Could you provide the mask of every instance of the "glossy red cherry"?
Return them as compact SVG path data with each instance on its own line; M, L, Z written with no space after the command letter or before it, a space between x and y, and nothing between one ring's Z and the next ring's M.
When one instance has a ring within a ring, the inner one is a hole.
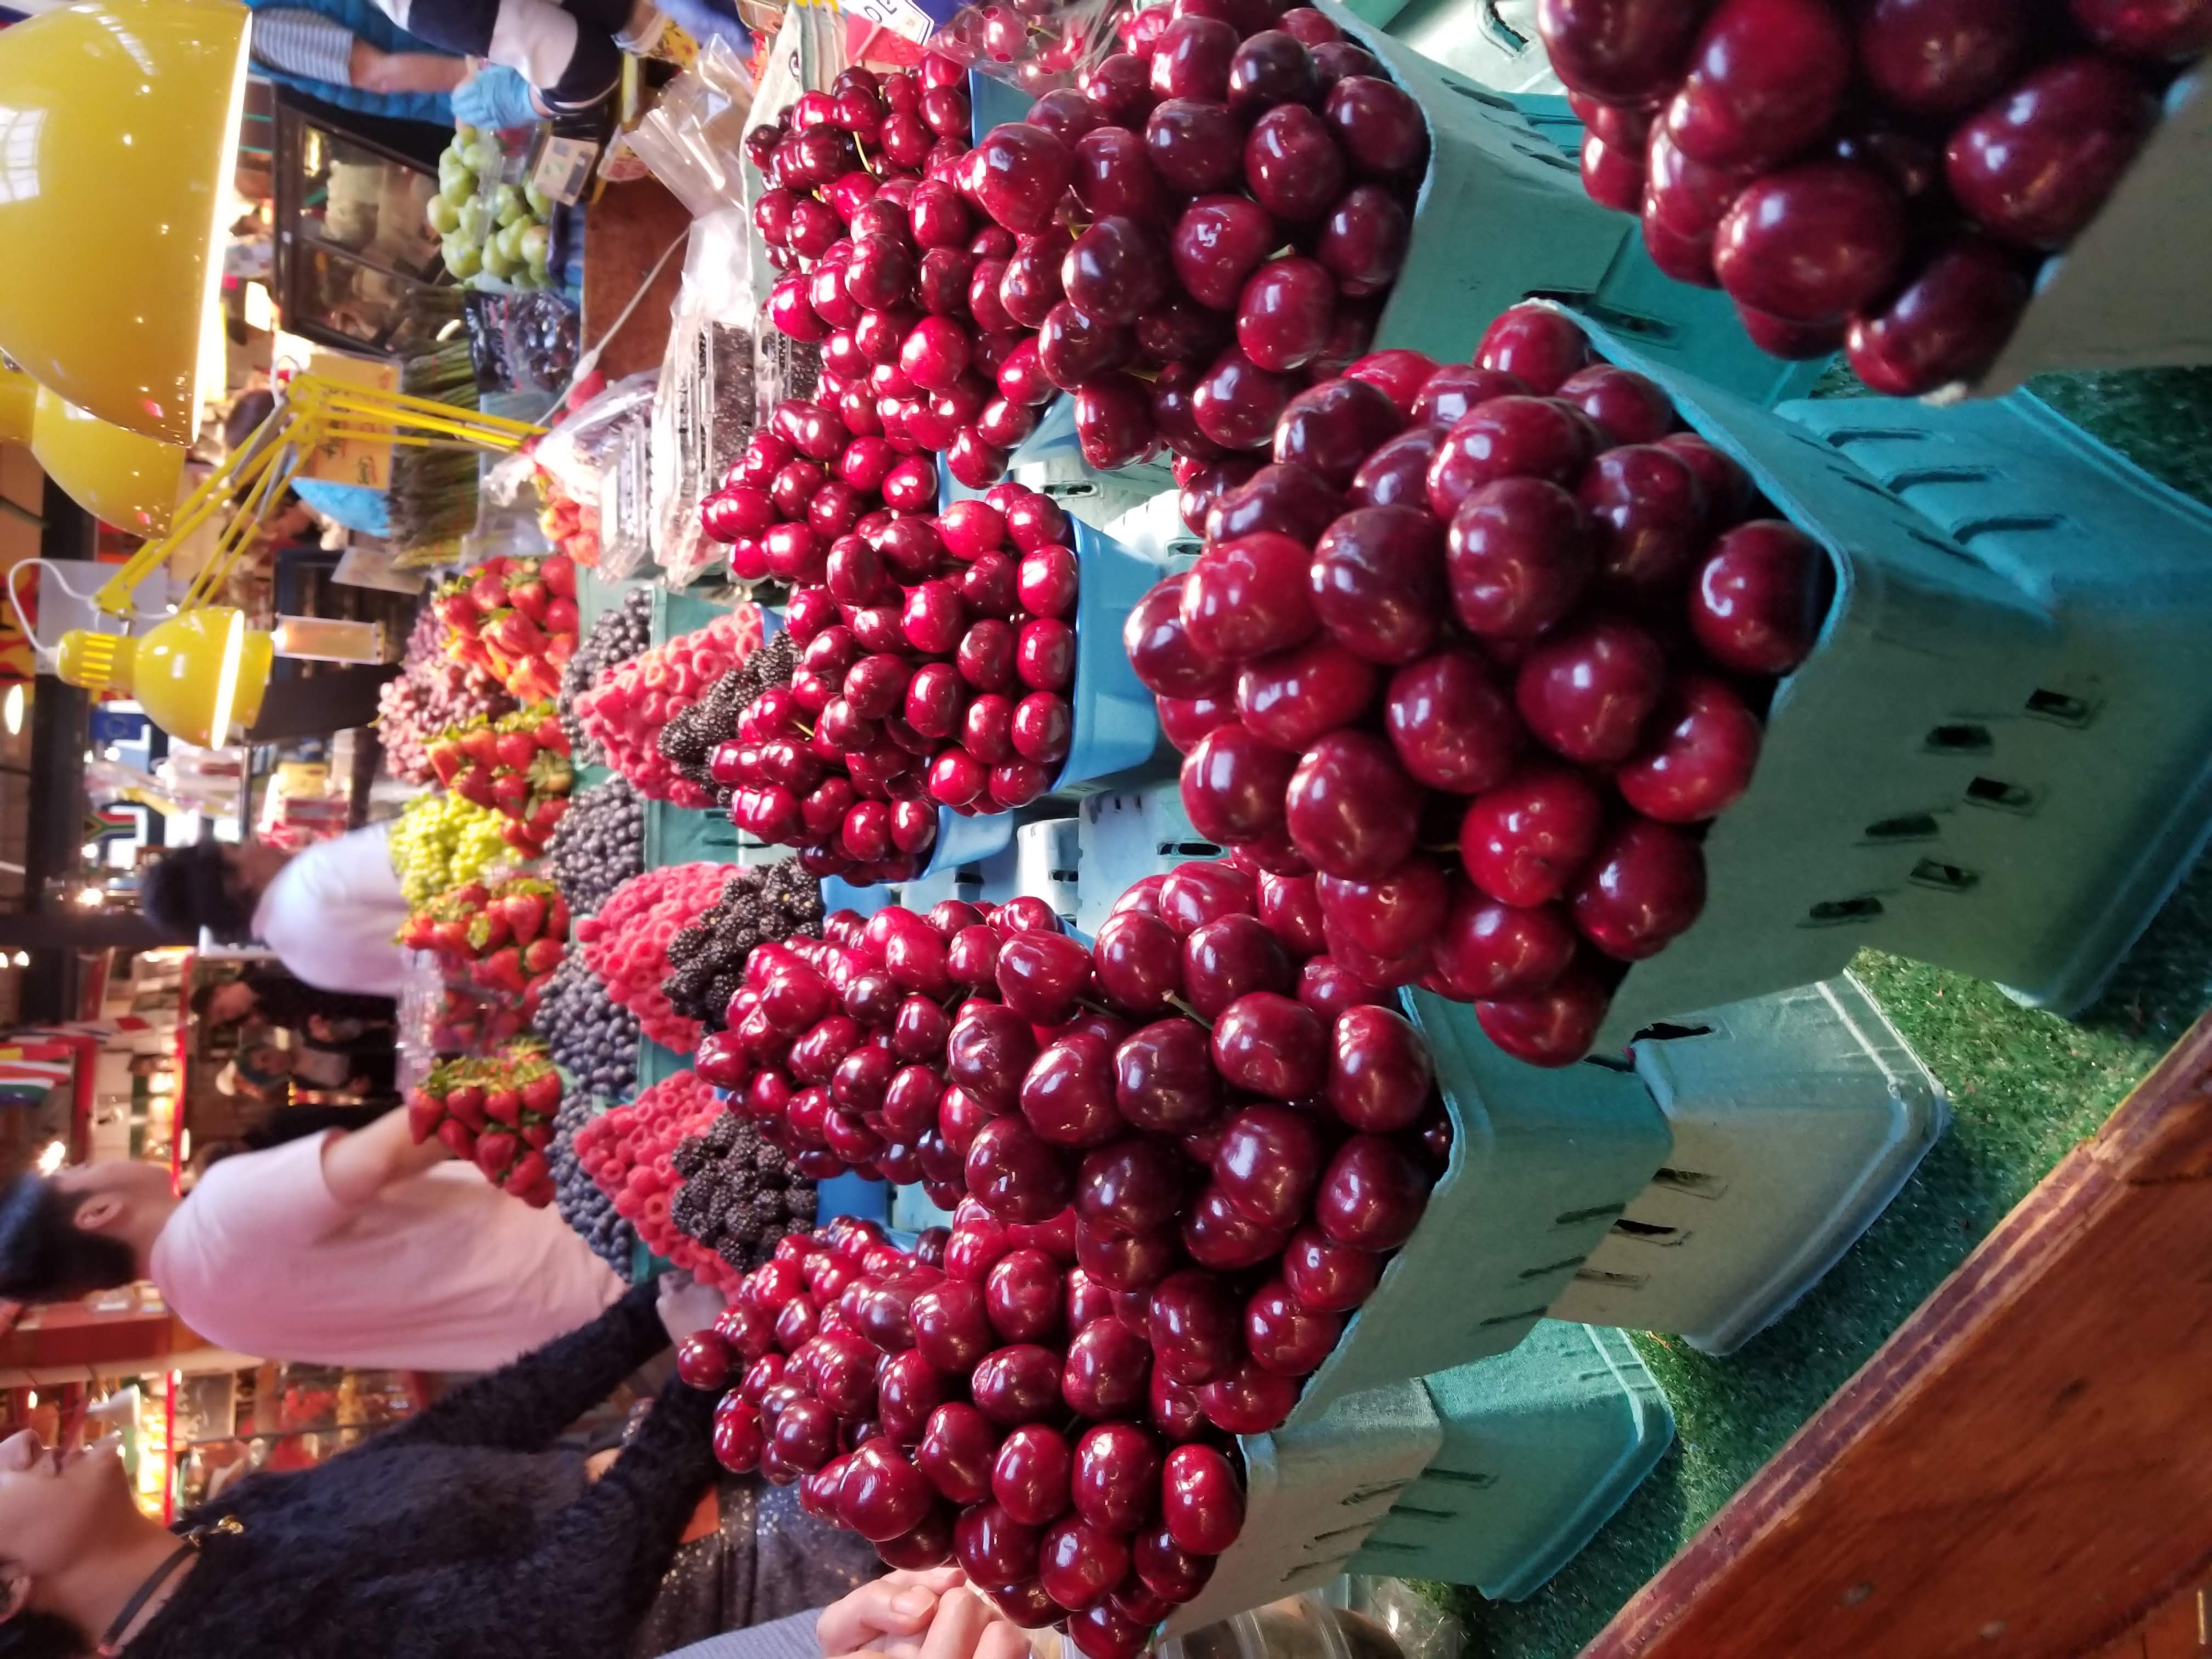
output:
M1299 757L1284 799L1284 823L1297 849L1320 871L1355 880L1377 880L1392 874L1411 853L1418 837L1420 791L1386 741L1364 732L1343 731L1320 739Z
M1036 1572L1042 1535L1038 1528L1017 1522L994 1500L978 1504L963 1512L954 1527L954 1549L962 1570L975 1585L995 1591L1025 1582Z
M1243 180L1259 205L1275 218L1289 224L1307 223L1322 218L1343 193L1348 173L1346 156L1323 118L1302 104L1285 104L1266 112L1243 140L1242 167Z
M908 1316L916 1351L935 1369L951 1375L966 1374L994 1344L984 1293L971 1284L950 1279L921 1291L908 1308Z
M1043 1048L1024 1083L1020 1097L1023 1114L1039 1137L1054 1146L1079 1148L1105 1145L1122 1133L1123 1126L1115 1109L1112 1048L1102 1038L1085 1031L1061 1036ZM1000 963L1037 943L1081 947L1070 939L1041 936L1009 942ZM1072 1006L1072 998L1060 1006Z
M1111 916L1098 929L1093 948L1093 972L1101 989L1116 1006L1139 1013L1154 1013L1167 1008L1170 998L1181 989L1181 942L1175 932L1155 915L1128 913Z
M1834 574L1827 554L1820 544L1784 521L1767 520L1741 525L1718 540L1695 576L1690 602L1690 624L1700 647L1718 664L1746 673L1785 675L1808 654L1823 625L1834 590Z
M1529 1064L1554 1068L1574 1063L1588 1053L1607 1011L1611 995L1604 982L1587 963L1577 962L1542 993L1529 997L1477 1002L1476 1017L1485 1033L1504 1052Z
M2024 9L2004 0L1874 0L1857 20L1857 45L1862 71L1878 94L1888 104L1917 115L1956 115L1997 92L2004 85L2020 59L2033 26Z
M1371 703L1379 678L1374 665L1331 640L1325 638L1244 664L1238 677L1235 710L1245 730L1261 741L1296 756L1325 734L1355 722Z
M1832 324L1883 295L1894 279L1905 253L1907 232L1903 198L1887 177L1870 167L1847 161L1816 161L1766 174L1740 194L1716 232L1713 264L1722 286L1739 304L1791 323L1811 325Z
M1670 687L1650 725L1645 748L1626 762L1615 776L1615 786L1630 805L1646 817L1670 823L1692 823L1717 816L1743 794L1755 767L1762 735L1760 722L1726 681L1707 675L1685 675Z
M1179 753L1187 754L1212 730L1238 717L1233 699L1205 697L1192 699L1158 698L1156 704L1163 733Z
M1393 665L1408 662L1423 654L1437 635L1442 598L1442 526L1435 517L1413 505L1358 508L1337 518L1315 546L1310 574L1315 609L1328 635L1347 649L1372 661Z
M1448 521L1468 497L1488 483L1506 477L1538 478L1570 487L1578 479L1595 446L1595 429L1582 416L1559 403L1540 397L1503 397L1480 405L1449 431L1432 462L1428 480L1429 505L1439 518Z
M1060 1389L1060 1361L1052 1351L1037 1345L1018 1345L998 1349L981 1361L972 1376L971 1390L976 1407L993 1421L1010 1426L1043 1421L1057 1416L1061 1409Z
M1232 846L1260 839L1279 830L1284 823L1285 798L1298 757L1264 740L1232 720L1212 729L1186 757L1181 769L1181 797L1194 829L1218 845Z
M1287 1228L1299 1218L1322 1169L1322 1144L1308 1115L1285 1108L1262 1105L1249 1107L1231 1116L1224 1128L1212 1165L1216 1184L1231 1203L1248 1218L1271 1228Z
M1946 177L1959 204L1984 228L2006 240L2033 248L2061 249L2088 223L2134 158L2157 120L2157 102L2129 70L2100 55L2062 58L2029 76L1954 130L1946 149Z
M1340 1335L1344 1322L1339 1315L1307 1307L1279 1278L1262 1285L1247 1302L1244 1318L1245 1339L1253 1363L1261 1370L1279 1376L1294 1378L1311 1374L1329 1355Z
M719 1464L734 1473L746 1475L757 1469L768 1442L757 1407L736 1395L727 1395L715 1409L712 1435L713 1450Z
M1568 491L1540 478L1514 477L1489 483L1466 498L1451 521L1447 562L1454 611L1462 625L1482 637L1506 640L1530 639L1555 625L1574 609L1595 572L1595 555L1589 519Z
M1185 697L1223 694L1233 690L1234 672L1231 666L1206 657L1190 640L1181 619L1182 575L1167 577L1144 595L1125 621L1121 641L1139 680L1158 695Z
M1571 895L1570 908L1576 927L1608 956L1626 962L1655 955L1694 921L1705 899L1705 873L1700 846L1679 830L1633 817L1619 825L1605 838Z
M1192 416L1204 435L1231 450L1258 448L1267 441L1291 392L1291 384L1283 376L1261 368L1239 347L1231 347L1217 358L1192 392Z
M1079 1612L1100 1601L1119 1583L1128 1571L1129 1559L1126 1540L1072 1516L1062 1518L1044 1532L1037 1563L1037 1579L1054 1601L1072 1612Z
M1562 313L1544 306L1522 305L1509 308L1490 324L1477 348L1475 362L1481 368L1513 375L1523 383L1528 393L1540 398L1553 395L1566 380L1591 360L1588 339L1578 324Z
M1318 1091L1326 1078L1327 1030L1313 1011L1287 997L1270 993L1252 993L1224 1009L1213 1028L1212 1048L1216 1070L1235 1087L1279 1100L1298 1100Z
M1573 90L1610 103L1644 106L1667 94L1679 80L1700 16L1698 9L1661 0L1541 0L1536 14L1537 27L1556 73Z
M980 163L975 172L974 199L1001 225L1018 234L1042 231L1073 177L1073 150L1064 140L1038 126L1013 124L994 128L976 148Z
M1333 273L1316 261L1291 255L1263 264L1248 280L1238 300L1237 325L1238 343L1247 356L1264 370L1285 374L1310 364L1328 343L1334 324L1337 285Z
M1383 1260L1376 1254L1335 1241L1310 1224L1294 1233L1282 1257L1283 1284L1297 1307L1319 1314L1345 1313L1358 1307L1372 1292L1379 1279Z
M1515 702L1532 735L1553 751L1588 765L1625 760L1635 749L1665 684L1666 665L1662 652L1649 634L1628 622L1601 618L1540 641L1522 661L1515 682Z
M1562 908L1555 903L1523 907L1503 904L1471 886L1462 888L1431 947L1433 970L1455 1000L1469 1001L1534 995L1547 988L1565 971L1577 952L1577 936Z
M1192 1022L1178 1018L1149 1024L1121 1042L1115 1053L1116 1104L1124 1117L1139 1128L1165 1134L1183 1134L1212 1124L1219 1111L1219 1082L1211 1065L1209 1034Z
M1243 994L1261 990L1286 992L1293 987L1292 964L1273 933L1255 916L1239 915L1219 917L1194 930L1182 940L1181 975L1185 996L1202 1018L1212 1018ZM1156 1224L1169 1218L1164 1215L1144 1225Z
M1225 1432L1243 1435L1267 1433L1281 1425L1296 1402L1298 1389L1291 1377L1269 1370L1249 1358L1231 1375L1201 1387L1199 1396L1208 1419Z
M1224 1453L1211 1446L1185 1445L1169 1453L1163 1466L1161 1509L1164 1528L1174 1547L1194 1556L1218 1556L1228 1549L1242 1530L1244 1516L1243 1488L1234 1465Z
M1425 1042L1403 1017L1389 1010L1370 1006L1352 1009L1339 1016L1331 1032L1331 1058L1325 1096L1333 1112L1352 1128L1378 1133L1394 1133L1414 1124L1426 1108L1433 1082L1433 1067Z
M1717 167L1768 165L1788 156L1817 137L1835 117L1856 63L1849 31L1828 0L1723 0L1707 18L1692 49L1687 75L1667 110L1666 125L1672 141L1692 158Z
M1422 426L1405 432L1374 450L1362 463L1350 484L1349 495L1351 505L1375 507L1394 505L1427 506L1426 482L1428 471L1444 434L1438 428Z
M1190 641L1201 653L1220 662L1240 662L1297 646L1317 632L1320 625L1308 586L1309 555L1305 547L1285 535L1261 532L1209 549L1185 579L1181 601L1182 624Z
M992 1468L991 1490L994 1500L1015 1522L1030 1526L1043 1527L1066 1512L1070 1503L1069 1486L1074 1466L1073 1450L1059 1431L1040 1425L1026 1425L1013 1430L999 1446Z
M1163 1456L1152 1434L1131 1423L1101 1424L1085 1433L1076 1448L1072 1498L1078 1516L1089 1526L1115 1535L1135 1534L1158 1514Z
M1265 209L1239 196L1206 196L1193 203L1177 221L1169 243L1176 277L1192 297L1218 310L1234 311L1246 278L1279 240L1279 233Z
M2011 256L1982 238L1964 236L1935 252L1877 313L1856 317L1845 343L1852 369L1870 389L1887 395L1911 398L1979 376L1994 362L2028 304L2031 290Z
M1324 119L1356 170L1367 176L1387 179L1417 177L1429 154L1426 124L1418 103L1402 89L1377 76L1358 75L1338 79L1329 88L1323 104Z
M1342 378L1324 381L1292 398L1285 407L1275 430L1273 455L1276 462L1303 466L1339 491L1349 486L1370 453L1398 431L1404 422L1385 392L1364 381Z
M1186 196L1198 196L1230 187L1240 175L1243 136L1242 125L1222 103L1178 97L1158 104L1147 116L1144 129L1147 156L1155 173L1170 189Z
M1058 1213L1073 1196L1073 1173L1062 1153L1041 1138L1021 1117L1001 1117L985 1125L969 1146L965 1166L969 1190L1001 1218L1011 1221L1041 1221Z
M1470 795L1501 784L1511 773L1528 738L1510 698L1483 659L1474 652L1462 647L1441 650L1398 670L1390 680L1383 702L1384 727L1407 773L1432 788Z
M2181 63L2197 58L2212 46L2212 9L2201 0L2069 0L2069 10L2077 25L2100 47L2123 56L2160 63Z
M1709 517L1703 484L1684 455L1655 443L1625 443L1598 456L1583 480L1577 497L1593 528L1598 558L1600 593L1618 602L1671 612L1709 538Z
M1207 540L1218 544L1267 530L1289 536L1310 546L1345 509L1346 501L1317 472L1300 464L1279 463L1260 467L1245 481L1220 495L1206 513L1203 528Z
M1604 805L1595 787L1580 773L1557 766L1538 766L1475 799L1469 805L1460 830L1460 857L1474 884L1492 897L1510 905L1534 906L1560 896L1594 853L1603 824Z
M837 1523L873 1541L884 1541L902 1535L922 1522L936 1501L933 1486L889 1437L878 1437L863 1443L851 1455L837 1492Z
M1334 1242L1370 1250L1394 1249L1412 1236L1425 1207L1430 1185L1425 1175L1397 1141L1374 1134L1355 1134L1339 1146L1322 1179L1315 1199L1314 1218L1322 1232Z

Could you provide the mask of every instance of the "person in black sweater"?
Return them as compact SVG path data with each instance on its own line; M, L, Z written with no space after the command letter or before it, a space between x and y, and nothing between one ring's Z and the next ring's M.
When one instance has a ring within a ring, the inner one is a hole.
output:
M720 1295L693 1286L662 1293L641 1285L588 1325L457 1391L443 1401L316 1468L246 1478L167 1530L140 1516L112 1452L55 1455L27 1431L0 1443L0 1656L56 1659L96 1650L137 1659L617 1659L628 1650L716 1468L708 1443L716 1395L670 1380L608 1471L587 1489L546 1453L561 1433L676 1336L702 1328L720 1308ZM821 1583L790 1586L783 1606L753 1606L751 1618L771 1618L823 1599Z

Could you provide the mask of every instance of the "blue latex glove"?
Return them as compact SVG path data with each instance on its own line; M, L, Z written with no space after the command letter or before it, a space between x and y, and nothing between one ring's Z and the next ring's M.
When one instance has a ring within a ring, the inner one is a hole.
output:
M518 71L504 66L486 64L471 80L451 93L451 101L456 121L483 129L496 130L532 125L541 118L532 101L531 86Z

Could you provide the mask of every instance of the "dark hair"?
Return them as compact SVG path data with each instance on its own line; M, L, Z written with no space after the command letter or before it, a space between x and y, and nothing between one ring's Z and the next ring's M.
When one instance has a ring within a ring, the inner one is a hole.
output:
M225 448L233 454L240 450L272 412L275 402L273 393L266 390L256 390L242 393L234 403L224 422Z
M252 920L252 909L239 894L224 844L210 838L177 848L156 861L142 875L139 896L142 913L164 934L179 940L195 940L203 927L222 941L239 940L247 937Z
M93 1651L93 1645L82 1631L67 1619L45 1611L26 1607L0 1624L0 1659L81 1659Z
M137 1275L136 1256L128 1244L79 1229L76 1222L78 1200L35 1174L25 1173L0 1194L0 1297L23 1302L63 1300L130 1283Z

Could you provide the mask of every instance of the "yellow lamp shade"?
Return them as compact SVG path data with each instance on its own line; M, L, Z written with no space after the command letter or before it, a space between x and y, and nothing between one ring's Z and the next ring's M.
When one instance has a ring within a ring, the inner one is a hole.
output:
M0 444L25 445L31 441L37 383L27 375L0 364Z
M173 614L141 637L73 630L64 636L57 653L57 672L66 682L83 688L125 693L136 698L149 720L174 738L204 747L228 743L234 727L242 731L257 720L273 664L274 648L269 635L250 629L243 612L231 606L213 606Z
M189 443L197 416L206 327L221 276L221 247L244 93L249 12L228 0L80 0L0 31L0 348L40 382L97 418L170 443Z
M33 453L47 476L76 501L106 523L145 538L166 535L180 488L186 452L183 447L145 436L95 418L71 406L52 391L39 389L30 440Z

